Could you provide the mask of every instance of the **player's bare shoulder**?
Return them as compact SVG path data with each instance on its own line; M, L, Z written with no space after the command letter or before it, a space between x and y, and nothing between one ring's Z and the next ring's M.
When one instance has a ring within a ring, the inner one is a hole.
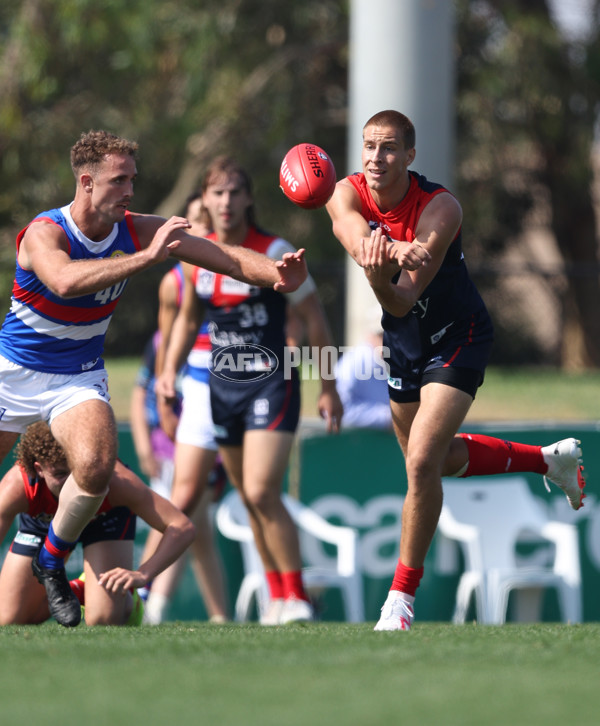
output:
M455 196L450 192L446 190L434 196L428 204L426 209L439 213L461 222L463 213L461 204Z
M15 464L5 474L0 480L0 509L15 513L27 511L27 497L25 492L23 475L19 466Z
M325 207L332 218L350 210L359 211L361 207L359 195L351 182L346 177L337 182L333 194Z
M61 250L68 253L69 249L69 245L65 232L59 225L48 219L41 218L32 221L25 231L19 244L18 253L18 260L19 264L23 269L30 270L33 268L33 259L36 255L43 255L53 250Z
M463 214L461 205L455 196L447 190L434 196L426 205L420 218L418 228L438 228L442 227L446 229L453 230L452 237L457 232L462 223Z
M338 181L335 188L334 195L339 194L343 196L354 199L358 199L358 194L354 186L346 176Z

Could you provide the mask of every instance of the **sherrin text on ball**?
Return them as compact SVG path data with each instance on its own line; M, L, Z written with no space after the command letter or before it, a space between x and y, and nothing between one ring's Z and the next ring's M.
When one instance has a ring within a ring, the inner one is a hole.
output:
M328 154L321 148L313 144L303 143L295 146L287 152L282 162L280 170L280 186L285 195L295 204L305 209L315 209L323 207L330 198L334 191L336 183L336 173L334 165Z

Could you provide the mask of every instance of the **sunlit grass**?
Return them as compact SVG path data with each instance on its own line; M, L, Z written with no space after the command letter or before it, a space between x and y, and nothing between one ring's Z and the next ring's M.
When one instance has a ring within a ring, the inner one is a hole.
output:
M270 628L253 625L214 626L206 623L172 623L154 627L64 630L52 622L40 627L11 627L0 629L3 724L22 723L24 712L28 721L51 725L77 722L91 724L193 724L231 726L328 726L335 724L358 726L401 723L437 726L466 725L504 726L508 724L550 726L567 723L585 726L598 723L599 700L595 676L600 638L600 624L570 626L560 624L512 625L501 627L462 626L434 623L417 623L411 633L373 633L372 622L358 625L326 623Z

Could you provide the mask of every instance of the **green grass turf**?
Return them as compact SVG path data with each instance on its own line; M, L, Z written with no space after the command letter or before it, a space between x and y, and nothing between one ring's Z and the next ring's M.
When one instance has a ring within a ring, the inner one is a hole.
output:
M502 627L417 623L411 633L373 633L371 624L320 623L272 628L249 625L214 626L206 623L170 623L156 627L75 629L69 631L51 622L37 627L10 626L0 629L0 663L1 721L4 726L27 723L64 726L72 724L111 725L120 724L163 725L198 724L210 726L372 726L398 724L421 726L539 726L599 724L600 700L597 678L600 640L600 624L568 625L559 624L509 625Z
M359 625L326 623L268 629L257 626L214 626L204 623L170 623L154 628L65 630L52 623L32 628L12 627L0 629L1 723L7 726L28 720L48 724L112 724L231 726L389 726L397 724L416 726L583 726L600 724L600 689L597 676L600 659L600 624L589 623L573 626L551 623L494 627L470 626L418 622L411 633L372 633L372 623ZM550 370L490 369L468 419L473 420L598 420L599 372L568 374ZM113 403L119 420L127 420L129 396L138 361L126 359L107 362ZM316 383L303 382L304 415L315 415Z

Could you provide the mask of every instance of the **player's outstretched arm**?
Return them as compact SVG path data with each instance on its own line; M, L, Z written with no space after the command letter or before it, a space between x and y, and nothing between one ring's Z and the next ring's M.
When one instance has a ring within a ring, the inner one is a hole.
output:
M306 278L308 273L303 257L304 250L284 255L284 259L277 261L272 260L264 255L243 247L222 245L205 239L186 234L181 236L169 246L173 256L195 265L224 274L252 285L263 287L272 287L281 292L294 292Z
M100 574L98 581L101 586L111 592L116 593L143 586L180 557L194 540L195 528L189 518L167 500L154 492L131 471L120 462L118 461L109 485L109 496L112 506L128 506L136 515L140 517L152 528L162 532L162 537L153 555L134 571L117 566Z
M304 250L284 255L284 259L277 261L272 260L264 255L243 247L221 245L202 238L198 238L187 235L172 245L172 255L198 266L224 274L252 285L263 287L272 287L281 292L294 292L306 278L308 273L303 257Z
M282 292L291 292L298 288L308 274L303 258L304 250L293 253L293 259L282 260L277 262L255 251L239 246L220 244L201 237L190 234L187 230L190 225L181 225L181 218L172 218L166 221L160 217L149 215L135 215L134 222L141 246L149 249L155 246L162 250L167 239L166 246L169 254L190 264L229 276L252 285L263 287L272 287Z
M338 182L333 195L325 207L332 221L332 229L335 236L345 249L360 266L361 263L361 239L370 235L370 229L368 223L361 214L360 201L351 183L343 179Z
M19 264L25 269L33 271L40 280L56 295L67 299L103 290L167 259L170 253L168 246L171 239L183 228L190 224L181 218L172 218L160 229L156 228L156 233L151 244L142 244L142 249L134 253L113 256L109 258L99 258L79 260L72 260L69 253L69 247L63 231L56 225L42 220L34 221L28 228L21 242L18 253Z
M281 260L274 262L280 278L273 287L277 291L283 293L295 292L306 279L308 274L306 263L304 258L305 252L304 247L296 251L284 253Z

